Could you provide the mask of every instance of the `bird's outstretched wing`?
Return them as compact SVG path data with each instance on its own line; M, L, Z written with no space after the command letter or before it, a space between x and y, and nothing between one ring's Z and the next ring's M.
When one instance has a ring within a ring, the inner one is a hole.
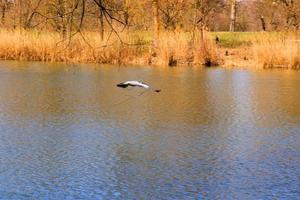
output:
M130 85L123 83L119 83L121 84L117 84L117 87L126 88Z
M137 87L141 87L146 89L150 88L149 86L141 82L137 81L127 81L122 83L121 83L117 85L118 87L127 88L128 86Z

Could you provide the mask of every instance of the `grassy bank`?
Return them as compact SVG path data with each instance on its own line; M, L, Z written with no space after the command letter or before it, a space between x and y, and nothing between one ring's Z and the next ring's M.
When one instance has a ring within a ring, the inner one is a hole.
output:
M0 55L1 59L16 60L42 61L49 62L75 62L98 63L115 63L123 61L128 63L132 57L142 57L143 51L136 47L123 45L112 41L112 43L105 43L101 41L99 35L95 33L87 33L83 35L76 34L71 40L62 40L56 32L40 32L24 31L20 32L16 31L0 31Z
M113 64L117 63L134 64L172 65L185 64L201 64L218 65L221 59L218 57L215 44L209 35L205 34L202 42L192 39L191 35L184 33L170 33L166 32L161 34L159 40L153 45L151 34L142 32L132 33L122 33L118 36L114 35L107 35L105 40L101 40L99 34L90 32L82 34L76 34L70 39L62 41L57 33L46 32L12 31L2 30L0 33L0 58L7 60L23 60L34 61L57 62L97 63L109 63Z
M300 38L296 35L291 35L281 34L274 36L268 36L264 35L256 40L253 45L252 48L254 59L258 66L264 68L279 68L300 69Z
M74 35L71 40L66 40L62 41L58 34L53 32L14 31L0 30L0 58L6 60L20 60L33 61L56 62L89 63L132 64L169 66L180 65L207 65L238 66L268 68L291 68L295 69L300 67L300 38L299 34L281 33L231 33L225 32L205 33L202 40L198 32L193 39L192 33L176 32L162 32L159 40L153 44L152 32L123 32L118 37L115 35L106 35L105 40L101 40L98 33L91 32Z
M262 68L277 68L300 69L300 33L272 32L261 32L255 33L251 32L241 33L236 33L220 32L218 33L212 33L212 36L219 39L218 43L218 47L220 54L224 54L225 66L236 66Z

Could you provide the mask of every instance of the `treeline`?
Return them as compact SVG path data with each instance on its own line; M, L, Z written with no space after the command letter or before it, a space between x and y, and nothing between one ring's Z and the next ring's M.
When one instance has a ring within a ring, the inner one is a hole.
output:
M1 0L0 7L1 27L9 29L18 29L16 28L28 29L51 30L60 32L63 37L82 30L99 31L103 34L106 31L119 31L120 29L143 30L153 30L153 27L157 31L164 29L169 30L174 30L178 29L190 31L196 28L204 28L211 31L259 31L298 30L300 23L300 0L194 0L92 0Z

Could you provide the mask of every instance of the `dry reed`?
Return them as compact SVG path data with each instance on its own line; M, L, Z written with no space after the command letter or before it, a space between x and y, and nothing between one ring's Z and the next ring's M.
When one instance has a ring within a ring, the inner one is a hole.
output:
M125 62L135 56L138 56L139 53L137 48L129 45L123 45L119 42L113 42L105 45L97 33L88 33L83 36L78 34L74 36L71 40L62 41L57 33L43 33L24 31L20 32L16 31L1 30L0 33L0 58L10 60L25 60L34 61L57 62L75 62L98 63L115 63L123 61Z
M195 38L191 34L180 32L165 32L160 35L160 39L158 41L156 45L156 50L158 59L158 63L162 65L185 64L191 64L211 66L214 65L218 65L222 62L220 56L218 56L216 46L211 39L208 34L204 33L202 38L199 32L196 33Z
M189 63L196 64L218 64L219 60L217 56L215 47L211 39L205 36L203 44L199 39L193 41L189 34L180 32L174 33L162 33L158 42L158 46L154 49L157 57L153 58L153 51L151 39L147 38L143 35L134 33L122 33L119 38L114 35L110 37L106 36L109 40L102 41L97 33L90 32L83 35L79 34L75 35L71 40L61 41L58 33L51 32L18 31L0 30L0 59L11 60L43 61L46 62L65 62L88 63L108 63L145 64L152 63L157 65L162 64L171 64L170 60L177 64L185 64ZM122 43L119 39L122 38Z
M255 62L257 63L259 67L268 68L281 68L300 69L300 39L295 35L287 34L265 35L260 36L254 43L252 47Z

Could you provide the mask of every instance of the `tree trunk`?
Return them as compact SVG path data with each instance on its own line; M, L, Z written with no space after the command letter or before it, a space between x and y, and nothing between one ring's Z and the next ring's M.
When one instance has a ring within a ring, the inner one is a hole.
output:
M19 29L21 33L23 26L23 14L22 7L23 5L22 0L19 0Z
M266 25L265 21L264 16L261 16L260 20L261 19L262 30L265 31L266 31Z
M5 24L5 20L6 8L6 4L4 0L2 0L2 4L1 7L2 5L1 12L2 10L1 17L1 24L4 25Z
M155 40L156 42L159 38L160 32L159 17L159 0L153 0L152 7L153 5L153 20L154 34Z
M100 14L99 18L100 24L100 36L102 42L104 39L104 30L105 32L104 27L104 12L101 7L100 10Z
M192 40L194 43L195 38L195 34L197 27L198 8L199 0L195 0L194 3L194 10L193 23L193 27Z
M231 8L230 23L230 32L235 32L236 18L236 0L231 0Z
M129 8L130 4L129 6L129 0L125 0L125 8L124 17L125 25L127 26L127 30L129 26Z
M58 10L60 20L58 21L59 25L59 29L61 36L61 38L65 40L66 39L68 34L67 33L67 24L68 22L66 14L67 10L66 9L66 4L65 0L59 0L58 3L59 3L58 8L59 12Z

